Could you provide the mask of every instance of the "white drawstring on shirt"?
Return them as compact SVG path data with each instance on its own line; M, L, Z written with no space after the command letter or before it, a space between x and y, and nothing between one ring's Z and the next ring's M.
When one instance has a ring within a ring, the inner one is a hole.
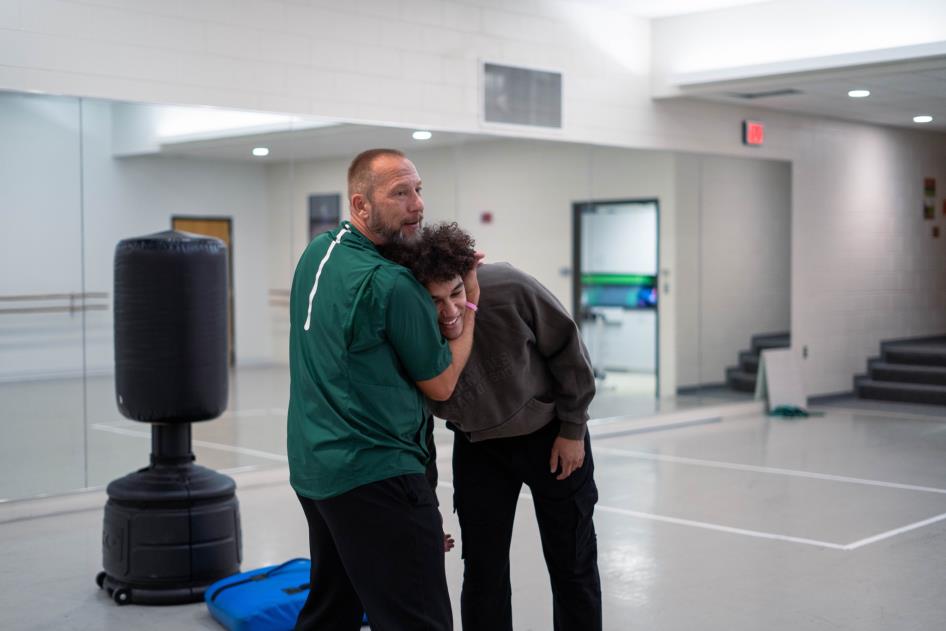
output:
M323 270L335 246L339 244L344 235L351 231L350 226L346 225L337 235L330 245L318 268L312 288L309 296L307 317L304 326L304 330L308 331L310 327L313 301L317 291L320 277Z

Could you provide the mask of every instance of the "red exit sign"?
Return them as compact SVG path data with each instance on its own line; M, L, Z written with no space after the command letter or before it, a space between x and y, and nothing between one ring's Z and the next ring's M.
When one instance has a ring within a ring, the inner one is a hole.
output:
M764 139L764 124L760 122L745 120L743 123L743 143L747 145L758 146L762 146Z

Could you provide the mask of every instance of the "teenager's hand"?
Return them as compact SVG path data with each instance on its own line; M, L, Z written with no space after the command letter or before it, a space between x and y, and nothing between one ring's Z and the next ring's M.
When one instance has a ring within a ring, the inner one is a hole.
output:
M569 439L559 436L554 441L551 452L550 465L550 471L553 475L561 464L561 473L555 478L558 480L563 480L570 476L573 472L582 466L585 454L584 449L584 441Z
M451 551L455 546L455 541L451 534L447 533L444 533L444 553Z

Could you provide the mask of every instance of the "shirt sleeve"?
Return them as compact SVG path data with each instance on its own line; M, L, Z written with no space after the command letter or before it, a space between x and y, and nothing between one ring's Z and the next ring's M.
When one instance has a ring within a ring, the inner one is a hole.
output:
M578 326L561 304L549 290L531 276L525 275L526 298L532 313L532 326L538 352L545 358L550 373L556 385L554 396L556 415L561 422L560 435L566 438L584 439L588 417L588 408L595 394L595 379L588 352L582 340Z
M416 382L431 379L442 373L452 363L452 355L447 342L443 337L438 326L436 311L428 292L406 271L397 275L387 301L386 314L386 335L410 378Z

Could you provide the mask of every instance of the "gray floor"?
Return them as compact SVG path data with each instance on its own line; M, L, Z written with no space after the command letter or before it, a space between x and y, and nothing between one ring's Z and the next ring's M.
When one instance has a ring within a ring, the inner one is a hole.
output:
M946 626L946 418L943 414L834 407L824 407L825 416L799 420L771 419L757 413L702 420L697 413L684 426L644 431L655 419L613 419L591 428L600 498L596 514L606 629L707 630L933 630ZM100 491L45 500L0 504L0 527L0 629L215 629L202 604L157 608L113 605L92 581L101 564L101 524L104 495ZM306 555L304 518L285 482L283 430L265 392L285 386L266 372L241 375L231 418L197 427L199 461L237 472L243 521L245 569ZM512 548L515 629L551 630L550 597L530 500L522 497ZM143 463L148 445L146 427L113 418L100 420L108 430L93 430L103 441L95 457L117 457L130 469ZM449 432L437 430L443 481L440 494L447 531L458 532L450 509ZM447 556L447 574L456 610L462 571L458 549ZM42 511L72 511L29 519L34 503ZM693 409L681 402L667 416Z

